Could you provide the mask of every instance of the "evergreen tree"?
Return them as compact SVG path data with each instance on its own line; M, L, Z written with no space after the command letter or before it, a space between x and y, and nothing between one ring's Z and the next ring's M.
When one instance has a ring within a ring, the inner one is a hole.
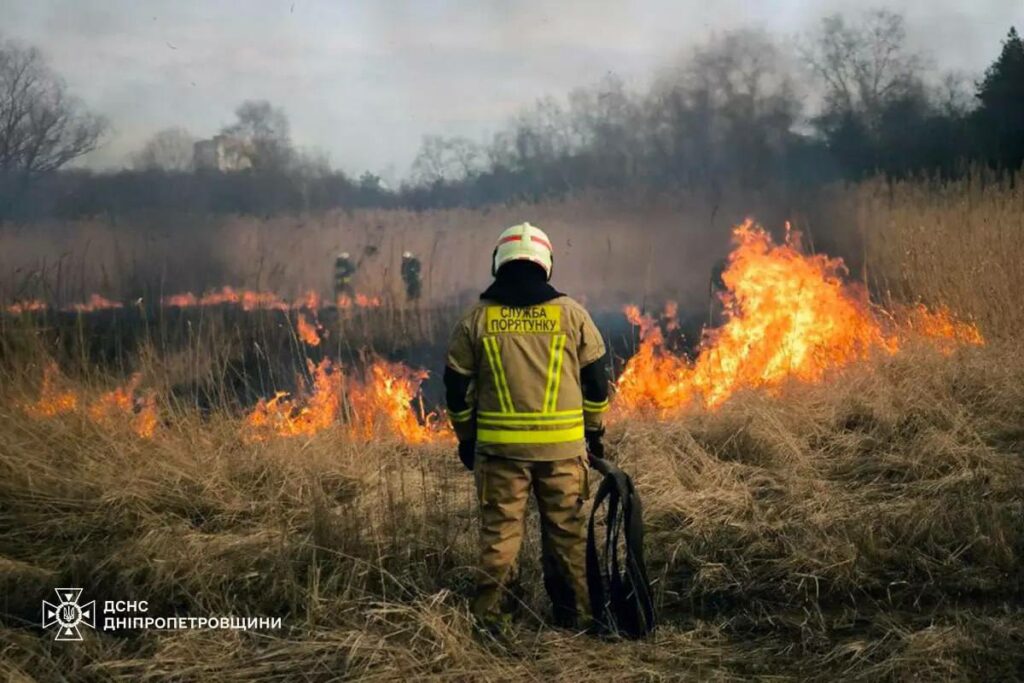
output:
M976 96L980 103L976 116L978 138L989 162L1003 168L1018 169L1024 162L1024 43L1015 28L1011 28L998 58L986 71L983 81L979 84Z

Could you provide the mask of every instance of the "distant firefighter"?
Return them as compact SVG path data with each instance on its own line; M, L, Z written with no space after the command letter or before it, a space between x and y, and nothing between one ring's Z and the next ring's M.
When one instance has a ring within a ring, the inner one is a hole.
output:
M421 262L411 251L405 251L402 256L401 272L401 276L404 283L408 302L416 301L420 298L421 292Z
M352 286L352 281L357 269L357 265L352 260L348 252L340 252L336 258L334 266L334 290L336 299L345 296L351 298L354 296L354 290Z

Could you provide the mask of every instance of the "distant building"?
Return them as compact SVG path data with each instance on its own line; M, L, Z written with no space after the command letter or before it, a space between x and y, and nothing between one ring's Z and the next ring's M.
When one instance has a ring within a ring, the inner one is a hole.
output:
M245 170L252 167L251 161L244 142L236 138L226 135L217 135L210 139L197 141L194 145L193 152L194 167L198 169L215 170L223 172L231 172Z

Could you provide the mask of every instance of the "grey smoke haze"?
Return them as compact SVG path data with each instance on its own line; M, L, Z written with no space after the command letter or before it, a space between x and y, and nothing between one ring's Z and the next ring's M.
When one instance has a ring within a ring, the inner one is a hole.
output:
M859 1L632 0L542 0L441 2L437 0L350 2L315 0L180 1L96 0L0 0L0 35L40 47L77 95L110 119L114 127L107 143L84 161L94 168L118 167L152 132L178 124L203 138L231 121L233 108L244 99L265 98L286 108L297 145L325 149L334 165L352 173L370 169L391 177L404 176L424 134L466 135L476 140L500 127L514 112L544 95L560 95L612 72L641 87L657 69L713 32L739 27L762 27L777 35L794 36L813 26L823 16L839 10L854 15L866 6ZM929 52L937 69L956 70L975 77L994 58L1010 24L1024 25L1024 0L905 0L884 5L906 15L912 44Z

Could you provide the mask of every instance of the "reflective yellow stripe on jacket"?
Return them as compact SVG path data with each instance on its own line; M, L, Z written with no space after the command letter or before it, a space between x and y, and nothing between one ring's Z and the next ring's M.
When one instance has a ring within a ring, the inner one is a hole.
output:
M482 443L516 444L561 443L583 439L584 433L582 409L556 412L524 413L480 412L477 417L477 438Z
M551 413L556 409L562 370L562 362L566 340L566 334L555 334L552 338L550 351L544 402L544 412Z
M493 373L497 396L502 412L509 413L514 411L510 393L502 364L497 340L493 337L484 337L483 342L484 350Z
M583 410L557 411L557 406L564 354L567 337L564 333L552 334L549 354L542 412L516 412L512 402L507 379L501 360L500 348L495 337L483 337L484 350L494 378L500 408L499 412L480 411L477 416L477 438L480 443L507 444L541 444L562 443L581 440L584 436Z
M567 296L559 296L532 306L512 306L483 298L463 316L453 330L449 341L446 365L472 382L467 392L467 402L474 410L451 415L453 427L462 440L476 439L479 453L487 456L536 461L551 461L579 457L585 453L584 429L599 429L606 404L585 404L579 370L605 355L605 347L599 331L584 308Z

